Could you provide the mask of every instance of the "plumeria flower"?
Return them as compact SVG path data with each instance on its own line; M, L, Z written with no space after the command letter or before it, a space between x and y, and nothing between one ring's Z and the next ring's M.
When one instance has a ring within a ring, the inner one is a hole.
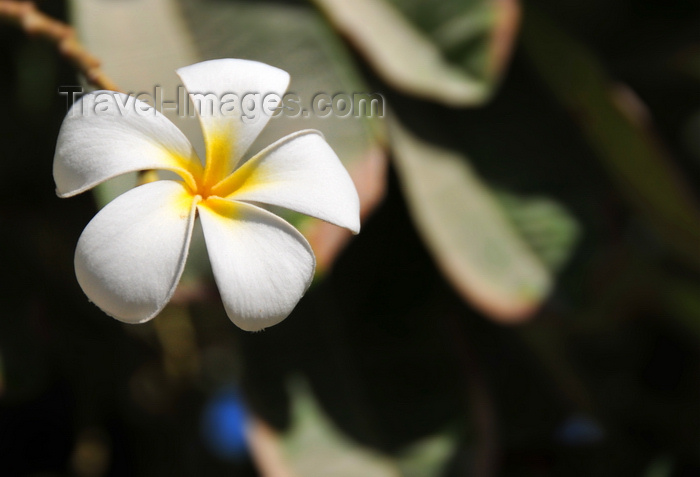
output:
M334 152L318 131L306 130L286 136L245 161L242 157L268 121L269 114L261 113L253 120L230 103L198 112L207 154L202 163L190 142L174 124L149 105L121 93L99 91L85 96L71 108L60 130L54 162L54 177L59 197L72 197L118 175L133 171L162 170L177 173L178 180L163 179L143 184L120 195L104 207L85 228L76 246L75 265L77 280L89 299L112 317L127 323L142 323L156 316L171 299L183 271L196 217L200 218L214 277L229 318L242 329L253 331L272 326L286 318L311 284L316 262L308 242L292 225L263 207L271 206L289 209L359 232L359 200L352 181ZM250 60L224 59L209 61L182 68L177 72L189 93L213 94L217 98L244 98L249 92L264 95L267 108L276 108L289 83L289 74L277 68Z

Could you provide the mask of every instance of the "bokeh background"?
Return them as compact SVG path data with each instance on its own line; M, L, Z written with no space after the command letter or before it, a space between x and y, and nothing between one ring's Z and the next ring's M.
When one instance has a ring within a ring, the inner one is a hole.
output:
M150 92L158 84L172 100L178 83L174 69L205 59L233 57L261 60L291 72L291 88L306 104L315 93L381 93L383 117L311 117L273 119L254 150L289 132L308 127L322 130L355 179L363 204L363 231L354 238L319 222L288 216L310 239L320 261L317 280L289 319L254 335L239 330L226 317L209 273L206 251L196 242L177 298L154 321L138 326L120 324L89 303L75 280L71 259L79 234L100 206L139 180L130 176L68 201L56 198L51 172L56 136L67 107L59 86L90 87L54 41L7 13L8 0L0 0L0 369L0 476L272 476L276 477L589 476L700 476L700 4L692 0L284 0L106 0L38 1L37 9L76 28L79 40L102 62L103 71L125 92ZM197 121L174 118L197 144Z

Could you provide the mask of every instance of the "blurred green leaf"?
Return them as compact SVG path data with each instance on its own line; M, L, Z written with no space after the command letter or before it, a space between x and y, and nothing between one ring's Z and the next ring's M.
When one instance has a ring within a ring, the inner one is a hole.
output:
M294 475L306 477L435 477L440 476L448 460L455 451L457 440L456 433L447 431L425 438L404 450L395 458L377 452L352 441L335 426L319 405L305 381L297 377L291 379L289 389L292 402L292 427L282 437L282 446L290 466L294 470Z
M402 477L428 477L444 475L444 469L448 461L455 452L457 445L457 437L455 432L445 431L422 440L404 451L398 456L397 461Z
M438 3L418 0L356 0L352 2L341 0L313 0L336 28L348 38L385 81L401 91L452 106L468 106L481 104L489 98L510 54L519 18L519 7L516 1L473 0L467 1L449 0Z
M397 477L401 475L391 459L351 441L336 428L322 410L305 383L297 379L291 382L290 393L292 404L292 429L283 435L283 446L289 462L296 475L306 477L358 477Z
M611 81L598 60L587 49L533 8L527 8L523 29L523 39L526 52L542 79L562 105L567 109L603 162L612 178L633 207L651 224L658 235L678 252L700 268L700 210L692 189L666 149L654 132L644 106L629 88Z
M578 223L563 206L553 200L546 197L520 197L505 191L496 191L496 196L507 215L521 236L548 269L555 272L559 270L570 256L579 237L580 232Z
M508 321L524 319L532 313L547 295L552 285L550 271L520 236L489 189L472 170L465 157L455 152L419 140L396 123L392 123L391 132L395 164L415 223L438 264L457 290L469 301L493 318Z

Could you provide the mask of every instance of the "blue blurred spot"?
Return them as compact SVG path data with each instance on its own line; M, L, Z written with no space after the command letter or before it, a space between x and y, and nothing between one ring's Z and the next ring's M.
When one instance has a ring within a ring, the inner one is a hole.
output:
M597 422L585 415L572 415L563 422L555 432L555 436L556 440L563 444L571 446L581 446L592 445L598 443L604 439L605 435L604 431Z
M245 437L246 410L238 394L234 389L227 388L214 393L204 407L202 418L202 430L205 446L215 455L224 460L239 460L247 455L247 443Z

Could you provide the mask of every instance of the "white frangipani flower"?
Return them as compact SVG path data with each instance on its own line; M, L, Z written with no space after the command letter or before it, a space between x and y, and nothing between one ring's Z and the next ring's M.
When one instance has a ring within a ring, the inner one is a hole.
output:
M54 177L59 197L71 197L123 173L151 169L173 171L181 180L158 180L134 188L111 201L89 223L79 239L75 256L76 279L90 300L115 319L130 323L142 323L156 316L170 300L184 268L195 218L200 217L214 276L229 318L243 330L260 330L282 321L292 310L311 283L316 261L308 242L293 226L259 205L281 206L359 232L359 200L353 183L336 155L318 131L306 130L284 137L246 161L241 158L270 118L264 113L249 122L239 109L198 111L207 153L203 164L187 139L173 123L146 104L122 94L102 91L87 95L70 110L60 130L54 162ZM247 93L274 94L281 98L289 84L289 75L280 69L254 61L227 59L203 62L177 70L188 92L243 98ZM105 95L109 95L118 107L107 111ZM265 107L275 108L279 102L271 101Z

